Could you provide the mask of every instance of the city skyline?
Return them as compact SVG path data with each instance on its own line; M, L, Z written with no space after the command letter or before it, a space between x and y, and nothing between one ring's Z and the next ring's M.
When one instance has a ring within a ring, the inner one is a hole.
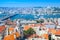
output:
M44 7L50 6L55 7L60 7L59 4L60 6L60 0L0 0L0 7L41 7L39 6Z

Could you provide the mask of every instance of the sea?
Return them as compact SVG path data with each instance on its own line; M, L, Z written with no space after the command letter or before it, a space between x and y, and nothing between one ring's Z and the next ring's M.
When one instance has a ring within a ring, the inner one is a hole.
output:
M31 20L33 20L41 18L41 17L46 18L60 18L60 13L50 14L41 15L39 14L40 15L36 14L35 15L31 13L32 14L26 14L18 13L14 16L10 17L11 20L20 19ZM5 14L7 13L3 14L5 13L1 14L0 15L0 19L6 17L4 16L9 16L10 14ZM11 14L11 15L12 15L13 14Z
M42 15L34 14L36 15L30 14L18 14L12 17L10 17L11 20L18 19L22 19L29 20L33 20L41 18L47 18L45 19L50 18L60 18L60 13L55 13L57 14L48 14Z

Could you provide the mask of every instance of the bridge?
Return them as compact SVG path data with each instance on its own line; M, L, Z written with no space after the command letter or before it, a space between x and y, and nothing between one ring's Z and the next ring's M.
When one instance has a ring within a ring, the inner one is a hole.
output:
M3 20L9 19L9 18L14 16L18 14L9 14L9 15L2 18L0 20L5 21Z

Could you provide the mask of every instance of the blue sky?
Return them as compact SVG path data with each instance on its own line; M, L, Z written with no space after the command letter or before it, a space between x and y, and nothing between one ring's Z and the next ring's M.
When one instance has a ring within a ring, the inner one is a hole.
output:
M53 6L60 7L60 0L0 0L0 7L37 7L41 6L44 7L49 6Z

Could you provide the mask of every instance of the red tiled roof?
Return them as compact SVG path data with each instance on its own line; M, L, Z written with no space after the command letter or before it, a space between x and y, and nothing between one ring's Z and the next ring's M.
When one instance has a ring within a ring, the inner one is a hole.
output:
M25 25L24 28L24 30L29 30L27 29L32 28L28 25Z
M43 34L43 37L46 39L48 39L48 34Z
M52 32L50 33L54 34L56 33L56 29L51 28L51 29L48 30L48 32Z
M28 37L29 38L36 38L34 37L38 38L42 38L43 37L36 34L33 34Z
M14 29L15 28L11 27L10 26L9 31L13 31Z
M38 27L45 27L44 24L32 24L30 25L26 25L24 26L24 30L28 30L29 28Z
M0 34L5 28L4 24L3 26L0 26Z
M56 35L60 35L60 30L57 30L55 34Z
M45 25L43 24L32 24L29 26L34 27L40 27Z

